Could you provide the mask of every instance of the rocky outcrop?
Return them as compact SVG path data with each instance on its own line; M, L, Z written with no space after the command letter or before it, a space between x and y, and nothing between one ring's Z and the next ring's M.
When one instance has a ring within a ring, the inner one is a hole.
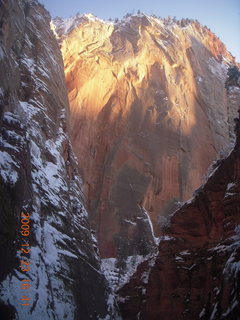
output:
M195 189L201 185L208 166L216 158L218 151L228 146L233 139L233 122L237 108L235 104L228 108L225 86L228 65L236 63L223 44L212 32L193 21L175 22L171 20L161 20L144 15L131 16L116 23L107 23L90 15L78 16L69 20L56 19L54 29L60 42L64 61L71 116L71 135L74 149L79 160L92 226L96 229L102 257L125 257L137 254L144 255L155 246L151 226L152 222L155 235L160 236L162 225L167 222L169 214L178 207L179 202L187 200Z
M238 320L240 313L240 199L240 121L239 117L236 121L236 128L237 140L234 148L226 158L215 163L206 183L197 191L194 198L188 202L172 216L168 227L166 227L165 234L161 239L157 256L139 266L138 270L128 284L119 291L119 301L124 319L148 319L155 320L187 319ZM240 92L239 83L239 74L235 77L234 86L231 80L231 72L229 72L229 78L226 84L229 92Z
M43 7L35 1L2 0L0 4L0 108L0 241L1 262L0 275L0 319L12 319L27 319L45 320L52 319L118 319L117 313L113 296L107 286L105 278L100 268L100 261L96 241L88 222L88 215L83 204L82 184L78 172L78 167L68 135L68 102L61 53L50 27L50 17ZM20 233L29 227L22 228L21 212L30 215L30 234ZM23 286L25 279L30 286ZM23 306L24 303L29 303L29 306Z

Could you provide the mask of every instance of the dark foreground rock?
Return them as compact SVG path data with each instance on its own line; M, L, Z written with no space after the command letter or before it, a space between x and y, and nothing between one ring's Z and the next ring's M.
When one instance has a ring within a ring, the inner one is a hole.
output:
M21 320L76 319L115 319L117 313L113 296L107 286L105 278L101 271L96 242L88 223L88 215L84 207L81 183L76 162L68 135L68 104L61 53L50 27L50 17L43 7L35 1L4 0L0 2L0 123L0 251L1 258L0 275L0 318L5 320L17 318ZM20 233L22 222L20 216L22 212L30 214L30 235L25 237ZM23 280L28 280L31 286L27 289L23 289ZM22 306L23 303L29 303L29 306ZM21 300L25 296L30 300Z
M169 224L160 242L159 251L156 257L140 266L130 282L119 291L119 301L124 319L144 319L158 320L193 319L218 320L222 319L235 320L240 319L240 119L235 119L237 137L235 147L225 159L217 161L213 166L207 181L196 193L194 197L172 216ZM234 88L232 81L228 88L229 93L239 90L239 86ZM234 86L240 82L235 79Z

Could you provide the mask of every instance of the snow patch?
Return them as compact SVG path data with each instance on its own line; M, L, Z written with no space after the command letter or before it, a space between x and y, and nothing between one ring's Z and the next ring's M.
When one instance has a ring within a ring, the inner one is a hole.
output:
M236 187L234 186L237 184L232 182L228 184L227 187L226 191L229 191L231 188Z
M101 267L103 272L105 276L108 281L109 285L113 290L114 291L116 291L125 284L129 281L132 276L136 271L138 266L143 262L147 260L151 257L150 255L146 256L138 255L134 255L126 258L126 271L125 269L122 273L117 265L118 262L116 258L112 258L102 259L101 263Z
M143 220L146 220L148 222L152 236L155 243L157 246L159 243L159 238L155 237L153 227L152 222L148 214L147 210L143 207L141 207L143 213L145 214L146 218Z
M220 63L214 58L212 57L208 59L207 63L209 68L213 75L217 77L220 80L225 82L227 75L228 66L224 63L225 62Z
M196 81L199 83L200 83L204 80L203 79L201 76L197 75L196 77Z
M148 281L151 269L154 265L157 257L157 255L153 257L149 260L148 265L148 269L144 272L143 273L141 277L141 281L142 280L144 284L148 284Z
M132 221L127 219L123 219L123 221L132 225L135 226L138 224Z
M32 58L28 58L24 57L21 61L22 63L26 68L26 69L32 73L34 73L35 68L35 64L33 59Z
M96 17L90 13L86 14L83 15L79 14L75 16L68 18L64 19L60 18L53 19L51 24L54 34L57 35L57 39L60 36L65 36L75 29L76 28L81 24L91 22L98 22L102 23L109 24L109 23Z
M13 185L17 182L18 178L18 173L16 169L17 168L19 169L20 167L16 160L15 160L13 156L9 156L11 155L5 151L0 151L0 174L3 180L6 184L10 184Z

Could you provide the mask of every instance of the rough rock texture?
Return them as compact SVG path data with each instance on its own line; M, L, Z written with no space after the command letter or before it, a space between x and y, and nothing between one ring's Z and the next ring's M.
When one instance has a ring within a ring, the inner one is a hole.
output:
M119 301L122 312L123 318L127 320L134 319L168 320L183 319L240 320L240 314L240 118L236 122L237 141L233 150L224 160L219 160L213 165L211 173L206 183L196 193L195 197L171 216L170 224L160 242L158 255L140 266L135 274L128 284L119 291ZM236 81L231 81L230 76L227 82L229 93L240 91L240 72L235 72ZM237 103L240 107L240 98Z
M83 204L83 198L77 164L68 135L68 102L61 54L53 33L50 28L50 17L42 6L35 1L15 0L2 0L0 4L0 151L0 250L1 256L0 279L0 318L6 320L16 318L21 320L106 319L118 318L113 295L107 287L106 281L100 268L100 261L96 243L88 222L88 216ZM20 216L22 211L31 215L30 237L22 237ZM21 248L27 241L29 244L31 252L22 254ZM25 290L21 289L23 279L30 280L30 288ZM19 265L23 266L22 259L31 266L29 271L22 271ZM30 306L22 306L21 296L28 296Z
M154 238L151 232L151 221L156 235L161 235L161 225L167 220L167 216L177 207L179 201L187 200L195 189L199 187L203 181L203 176L211 162L216 156L219 150L227 146L233 138L232 125L237 110L235 105L227 109L225 83L228 64L235 62L221 41L212 33L197 22L187 21L176 22L169 20L165 21L142 15L128 17L117 23L107 23L90 15L78 16L67 20L58 19L54 21L56 34L60 39L64 61L71 115L71 134L74 149L79 161L92 224L96 230L100 245L100 252L103 257L127 256L137 254L146 254L154 244Z

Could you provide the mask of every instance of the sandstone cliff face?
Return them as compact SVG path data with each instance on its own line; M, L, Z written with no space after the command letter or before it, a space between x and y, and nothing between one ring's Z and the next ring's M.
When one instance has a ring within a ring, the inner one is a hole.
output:
M195 197L174 214L172 215L169 226L161 239L157 256L141 265L129 283L119 291L119 301L124 319L159 319L163 320L184 319L206 319L219 320L223 319L234 320L240 319L240 118L236 125L237 140L234 148L226 159L216 162L206 184L197 191ZM227 82L230 95L234 92L240 92L240 73L237 72L235 79Z
M144 254L154 247L154 237L151 231L152 222L155 235L161 235L161 225L166 222L168 215L177 207L178 203L188 199L194 190L200 186L203 181L203 176L211 162L216 156L219 150L227 146L233 138L232 125L237 109L235 103L228 108L224 83L226 79L227 66L235 61L220 40L207 29L202 27L196 22L181 22L163 21L143 15L133 16L114 24L101 21L90 15L78 16L66 21L59 19L54 21L56 34L59 38L64 61L71 116L71 133L74 149L79 161L92 224L97 231L101 255L105 257L127 256L137 254Z
M100 262L96 242L88 222L88 216L83 204L82 187L78 172L77 164L68 135L68 102L61 54L58 45L50 28L50 18L43 7L34 1L23 1L5 0L0 2L0 68L1 72L0 79L0 205L0 247L1 257L0 280L0 319L14 319L15 312L17 319L47 320L52 319L103 319L107 316L113 319L118 318L114 299L106 285L106 281L100 269ZM20 233L20 215L22 211L31 213L31 234L28 239L31 252L23 258L30 261L30 268L28 272L20 270L21 248L25 238ZM31 287L27 290L21 290L22 279L29 279ZM23 294L30 298L30 306L21 306Z

